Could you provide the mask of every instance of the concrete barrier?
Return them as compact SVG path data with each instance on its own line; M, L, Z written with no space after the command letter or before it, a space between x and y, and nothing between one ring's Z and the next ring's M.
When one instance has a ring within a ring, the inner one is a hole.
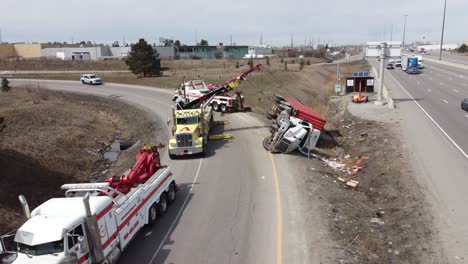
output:
M462 69L468 70L468 65L458 63L442 60L434 59L426 57L424 57L423 60L427 60L428 61L445 65L455 67Z

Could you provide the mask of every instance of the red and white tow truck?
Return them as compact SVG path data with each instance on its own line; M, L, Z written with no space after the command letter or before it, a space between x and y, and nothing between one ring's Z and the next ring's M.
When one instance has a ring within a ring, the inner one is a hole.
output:
M174 177L169 168L160 164L160 158L156 146L146 145L136 156L136 164L122 176L114 176L101 183L88 183L66 184L61 187L65 192L65 197L50 199L30 212L25 198L21 194L20 199L23 209L28 220L16 231L2 237L2 242L0 246L0 263L46 264L63 263L83 263L87 264L96 263L116 263L121 253L144 225L153 224L159 216L165 213L168 205L175 201L177 188Z

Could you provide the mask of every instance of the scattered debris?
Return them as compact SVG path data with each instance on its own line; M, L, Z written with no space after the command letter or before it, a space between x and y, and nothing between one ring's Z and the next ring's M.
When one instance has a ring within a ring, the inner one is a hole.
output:
M347 186L355 188L359 183L360 182L353 180L351 180L346 183Z

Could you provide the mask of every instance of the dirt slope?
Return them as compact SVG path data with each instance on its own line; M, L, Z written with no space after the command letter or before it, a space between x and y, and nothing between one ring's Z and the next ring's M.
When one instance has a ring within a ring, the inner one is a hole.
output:
M143 143L156 143L166 141L155 134L161 124L142 110L116 100L33 89L14 89L8 93L0 93L0 115L3 119L3 128L0 132L0 166L1 170L0 185L0 234L17 227L22 220L21 210L17 198L19 194L25 194L32 209L54 195L61 195L60 186L65 183L101 180L113 173L113 164L103 159L103 154L113 141L116 130L120 131L122 139L137 142L140 147ZM139 149L137 145L122 153L116 174L132 165L134 153Z

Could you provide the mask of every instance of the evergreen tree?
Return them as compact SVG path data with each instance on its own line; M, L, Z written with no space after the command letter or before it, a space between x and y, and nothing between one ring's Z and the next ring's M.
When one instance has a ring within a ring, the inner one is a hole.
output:
M137 43L132 45L131 50L128 55L125 61L131 71L136 75L141 75L144 77L154 75L161 75L159 61L156 59L159 55L153 47L149 44L142 38Z

